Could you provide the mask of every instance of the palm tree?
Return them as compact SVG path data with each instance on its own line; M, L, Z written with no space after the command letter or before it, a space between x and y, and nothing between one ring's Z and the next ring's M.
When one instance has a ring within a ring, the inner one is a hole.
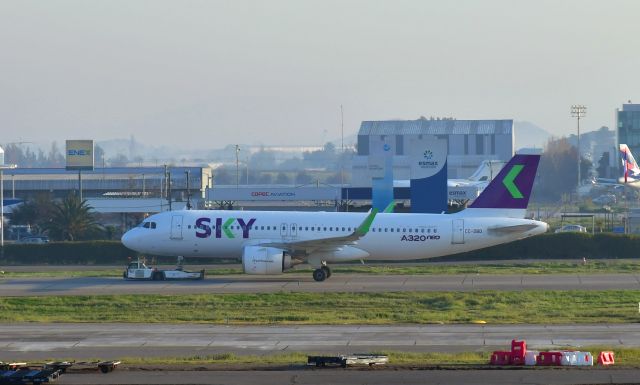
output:
M70 195L59 203L54 205L52 216L46 227L51 238L56 240L71 241L93 238L100 234L102 230L101 226L97 223L90 206L87 205L86 200L80 200L76 195Z

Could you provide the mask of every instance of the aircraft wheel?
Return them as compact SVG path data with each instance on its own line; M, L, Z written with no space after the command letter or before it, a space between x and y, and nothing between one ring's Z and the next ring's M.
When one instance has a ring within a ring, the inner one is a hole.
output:
M326 277L326 278L330 278L332 274L331 269L327 266L322 266L321 269L325 271Z
M318 282L322 282L323 281L327 278L327 274L325 270L321 268L314 270L313 275L313 279Z

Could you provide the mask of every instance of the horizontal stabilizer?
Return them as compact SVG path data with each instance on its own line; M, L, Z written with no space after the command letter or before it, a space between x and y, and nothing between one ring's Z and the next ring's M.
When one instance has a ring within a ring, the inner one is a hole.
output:
M522 233L533 229L539 227L535 224L521 224L523 225L501 226L492 227L488 228L489 233L505 234Z

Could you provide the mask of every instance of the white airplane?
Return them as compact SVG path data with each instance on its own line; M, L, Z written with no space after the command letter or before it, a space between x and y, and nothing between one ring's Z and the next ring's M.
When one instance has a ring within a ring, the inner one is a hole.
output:
M640 189L640 168L637 163L627 144L619 144L619 150L623 171L623 175L616 179L598 178L592 180L591 182L578 186L577 192L581 196L585 196L599 190L603 192L608 189L622 189L626 186L637 189Z
M465 252L518 240L546 232L549 226L545 223L524 218L540 155L516 155L503 169L469 208L454 214L407 214L383 213L379 214L374 210L368 213L326 212L278 212L187 210L165 212L149 216L137 227L123 234L122 241L125 246L141 253L169 256L242 258L244 272L248 274L280 274L297 264L305 261L315 268L313 275L314 280L322 281L331 276L330 263L361 260L408 260L428 258Z
M493 178L503 167L506 163L496 160L484 160L479 166L472 175L465 179L447 179L447 187L464 187L471 186L485 188ZM410 187L410 180L394 180L394 187Z

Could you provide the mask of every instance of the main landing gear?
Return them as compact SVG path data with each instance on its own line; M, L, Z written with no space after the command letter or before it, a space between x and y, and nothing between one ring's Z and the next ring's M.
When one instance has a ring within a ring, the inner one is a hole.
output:
M319 268L313 271L313 279L318 282L321 282L330 277L332 273L331 274L331 270L326 264L326 262L323 262L323 265Z

